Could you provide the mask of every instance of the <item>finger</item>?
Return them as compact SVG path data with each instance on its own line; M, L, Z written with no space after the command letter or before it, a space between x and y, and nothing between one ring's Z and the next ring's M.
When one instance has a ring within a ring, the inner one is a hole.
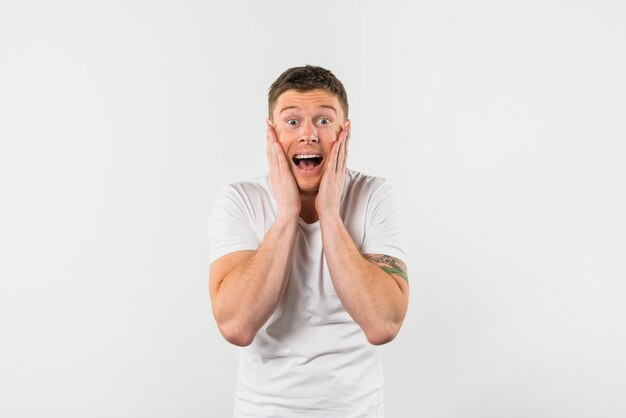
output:
M281 145L278 142L274 143L275 153L278 166L279 169L281 173L289 169L286 157L283 150Z
M350 143L350 134L351 128L350 130L350 125L345 129L348 131L346 135L346 138L343 145L344 149L343 153L343 157L341 161L341 166L340 171L343 173L346 169L347 164L348 166L348 151Z
M273 155L275 160L276 168L284 175L291 174L288 160L282 146L278 140L276 132L273 126L267 120L268 124L268 129L269 135L273 142Z
M340 133L339 137L339 141L343 142L344 143L346 142L348 138L350 133L350 129L349 124L345 126Z
M272 129L268 123L266 136L267 140L267 155L270 168L270 172L275 172L278 168L278 162L276 157L275 148L274 146L275 142L272 137L271 131Z
M346 149L345 145L346 141L346 133L343 133L343 137L340 141L340 148L338 153L337 162L337 172L340 173L342 172L344 164L345 154Z
M349 132L349 125L346 126L340 133L338 141L340 144L340 149L339 154L337 160L337 172L342 172L345 166L345 157L347 149L346 145Z
M341 143L338 139L333 145L333 146L331 150L331 154L327 171L331 172L332 173L336 173L337 167L337 161L341 144Z
M270 120L266 120L268 129L268 134L272 140L272 141L277 142L278 142L278 140L276 132L273 126L269 121Z
M280 160L286 160L286 158L281 145L280 144L278 140L276 132L271 124L268 123L268 131L274 147L274 155L276 159L277 164L281 164L279 163L284 162Z

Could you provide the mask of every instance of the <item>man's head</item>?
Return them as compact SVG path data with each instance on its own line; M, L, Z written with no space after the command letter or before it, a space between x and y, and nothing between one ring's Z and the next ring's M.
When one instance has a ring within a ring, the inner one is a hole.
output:
M289 68L273 83L269 90L268 97L269 123L274 127L279 141L290 163L290 167L301 192L317 192L334 142L339 138L339 134L349 122L347 95L341 82L328 70L320 67L308 66ZM308 159L298 157L317 155L319 158Z
M280 95L284 92L291 89L302 92L320 89L324 90L336 97L342 107L344 118L347 119L349 110L347 94L343 85L332 73L332 72L321 67L308 65L300 67L292 67L281 74L278 78L270 87L268 94L268 102L269 118L273 123L274 119L273 112L277 101Z

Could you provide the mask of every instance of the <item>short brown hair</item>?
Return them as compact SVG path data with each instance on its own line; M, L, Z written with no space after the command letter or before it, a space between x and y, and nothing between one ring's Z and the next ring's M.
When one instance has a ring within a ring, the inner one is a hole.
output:
M279 96L287 90L294 89L300 92L304 92L317 89L323 89L336 96L342 108L344 114L344 118L348 118L348 105L347 94L343 85L330 71L321 67L317 66L306 65L301 67L292 67L282 73L274 83L270 86L268 94L268 110L270 120L273 120L273 109Z

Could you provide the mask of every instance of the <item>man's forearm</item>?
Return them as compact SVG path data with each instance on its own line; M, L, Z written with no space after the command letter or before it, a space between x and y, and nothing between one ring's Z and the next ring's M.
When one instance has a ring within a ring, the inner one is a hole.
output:
M368 261L362 256L345 227L340 216L325 218L320 217L324 250L333 283L337 294L348 312L364 331L368 340L373 344L384 344L395 337L403 321L406 311L406 298L402 289L392 276L374 264Z
M244 345L250 344L258 331L273 313L285 290L291 265L292 254L297 228L297 219L278 219L268 231L263 241L254 255L239 266L226 275L217 291L215 311L217 320L220 326Z

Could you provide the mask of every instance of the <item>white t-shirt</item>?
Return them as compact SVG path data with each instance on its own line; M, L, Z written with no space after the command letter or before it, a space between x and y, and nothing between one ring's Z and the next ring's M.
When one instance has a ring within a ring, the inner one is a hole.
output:
M309 224L298 218L298 229L294 245L292 268L285 292L275 311L261 328L249 346L239 348L239 365L234 406L234 418L262 418L267 417L296 418L379 418L384 416L383 391L383 372L379 347L369 344L363 331L345 309L335 291L323 250L319 221ZM398 189L387 180L348 170L341 202L340 214L345 226L361 253L385 254L405 261L406 233L406 217ZM275 220L276 206L267 175L250 181L230 184L221 188L210 215L208 229L211 263L222 256L238 250L256 250Z

